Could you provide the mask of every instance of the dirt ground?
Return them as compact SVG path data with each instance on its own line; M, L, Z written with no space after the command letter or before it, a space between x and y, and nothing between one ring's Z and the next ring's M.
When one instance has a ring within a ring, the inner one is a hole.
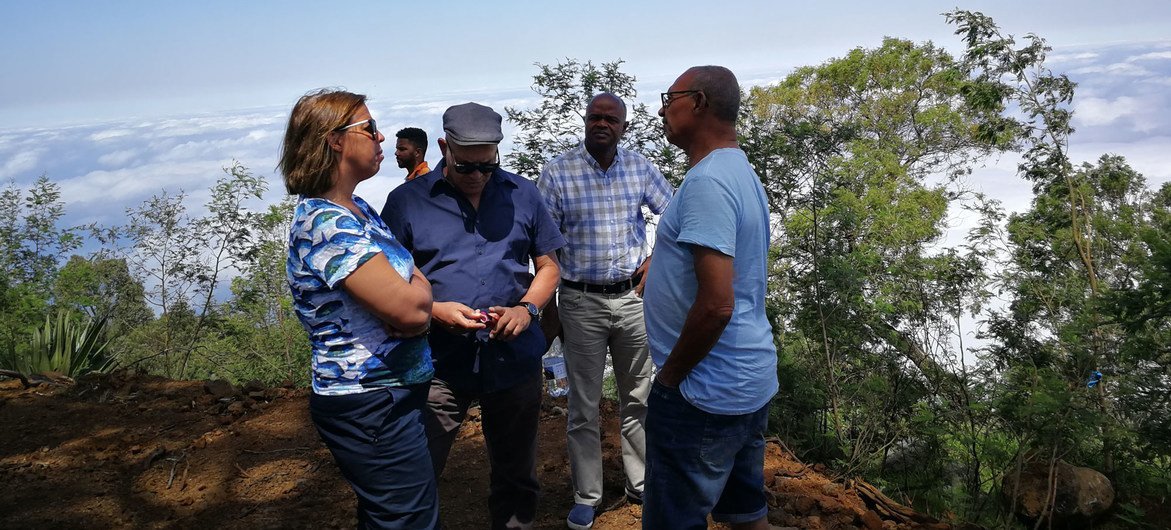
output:
M221 382L180 381L118 374L66 384L42 384L26 389L16 380L0 379L0 528L237 528L253 530L273 528L355 528L354 498L312 427L307 412L307 391L254 385L236 388ZM779 527L818 529L950 528L945 524L918 523L897 517L859 496L854 486L831 481L787 455L780 445L770 442L765 464L771 503L770 522ZM485 528L488 473L479 424L474 418L464 426L440 483L441 518L448 529ZM564 399L545 399L540 435L538 472L543 491L535 528L561 529L572 498L565 442ZM603 411L605 498L595 529L639 529L640 508L624 502L616 412L611 404Z

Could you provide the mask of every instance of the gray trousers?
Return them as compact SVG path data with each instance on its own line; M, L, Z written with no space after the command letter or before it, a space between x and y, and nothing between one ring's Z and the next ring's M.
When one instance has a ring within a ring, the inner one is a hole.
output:
M641 496L644 480L646 447L644 427L651 384L652 363L647 345L642 300L633 290L618 294L595 294L562 286L558 296L558 305L563 328L563 348L569 383L567 439L575 503L596 506L602 502L603 476L599 414L606 354L610 353L619 398L622 459L626 476L626 492Z

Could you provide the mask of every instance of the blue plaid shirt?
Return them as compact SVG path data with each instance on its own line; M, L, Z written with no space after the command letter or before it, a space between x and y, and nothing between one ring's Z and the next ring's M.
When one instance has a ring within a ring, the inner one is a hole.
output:
M646 222L641 209L645 204L653 214L662 214L674 191L658 169L639 153L619 147L614 163L604 172L598 163L586 150L583 143L549 162L543 170L537 184L550 214L568 241L559 256L562 277L567 280L599 284L609 284L628 280L645 258Z

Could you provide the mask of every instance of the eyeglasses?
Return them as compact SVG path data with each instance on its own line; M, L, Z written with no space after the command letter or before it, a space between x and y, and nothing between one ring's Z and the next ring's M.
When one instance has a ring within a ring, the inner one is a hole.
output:
M478 163L464 162L457 162L450 148L446 152L451 159L451 163L450 167L460 174L469 174L474 171L478 171L483 174L490 174L500 167L500 163L499 152L496 153L496 162L482 162Z
M364 124L367 125L361 129L370 134L373 139L377 141L378 137L378 131L375 119L371 118L370 119L364 120L343 126L337 128L332 131L337 132L341 132Z
M678 91L670 91L661 93L661 99L662 107L666 108L675 100L680 98L674 96L684 96L701 93L701 90L682 90Z

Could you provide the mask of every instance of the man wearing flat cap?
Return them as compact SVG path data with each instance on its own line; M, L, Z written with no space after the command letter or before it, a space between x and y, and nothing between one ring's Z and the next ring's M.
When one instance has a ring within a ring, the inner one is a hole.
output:
M478 400L491 469L489 508L492 528L531 528L539 489L535 470L539 408L542 392L541 357L547 343L538 323L539 310L549 301L561 276L555 252L566 243L533 183L500 168L501 116L489 107L473 103L451 106L443 115L444 137L438 142L444 156L434 170L392 190L380 215L396 237L412 254L416 264L433 286L432 328L429 337L435 369L429 393L430 415L425 419L435 476L440 476L460 426L473 400Z

